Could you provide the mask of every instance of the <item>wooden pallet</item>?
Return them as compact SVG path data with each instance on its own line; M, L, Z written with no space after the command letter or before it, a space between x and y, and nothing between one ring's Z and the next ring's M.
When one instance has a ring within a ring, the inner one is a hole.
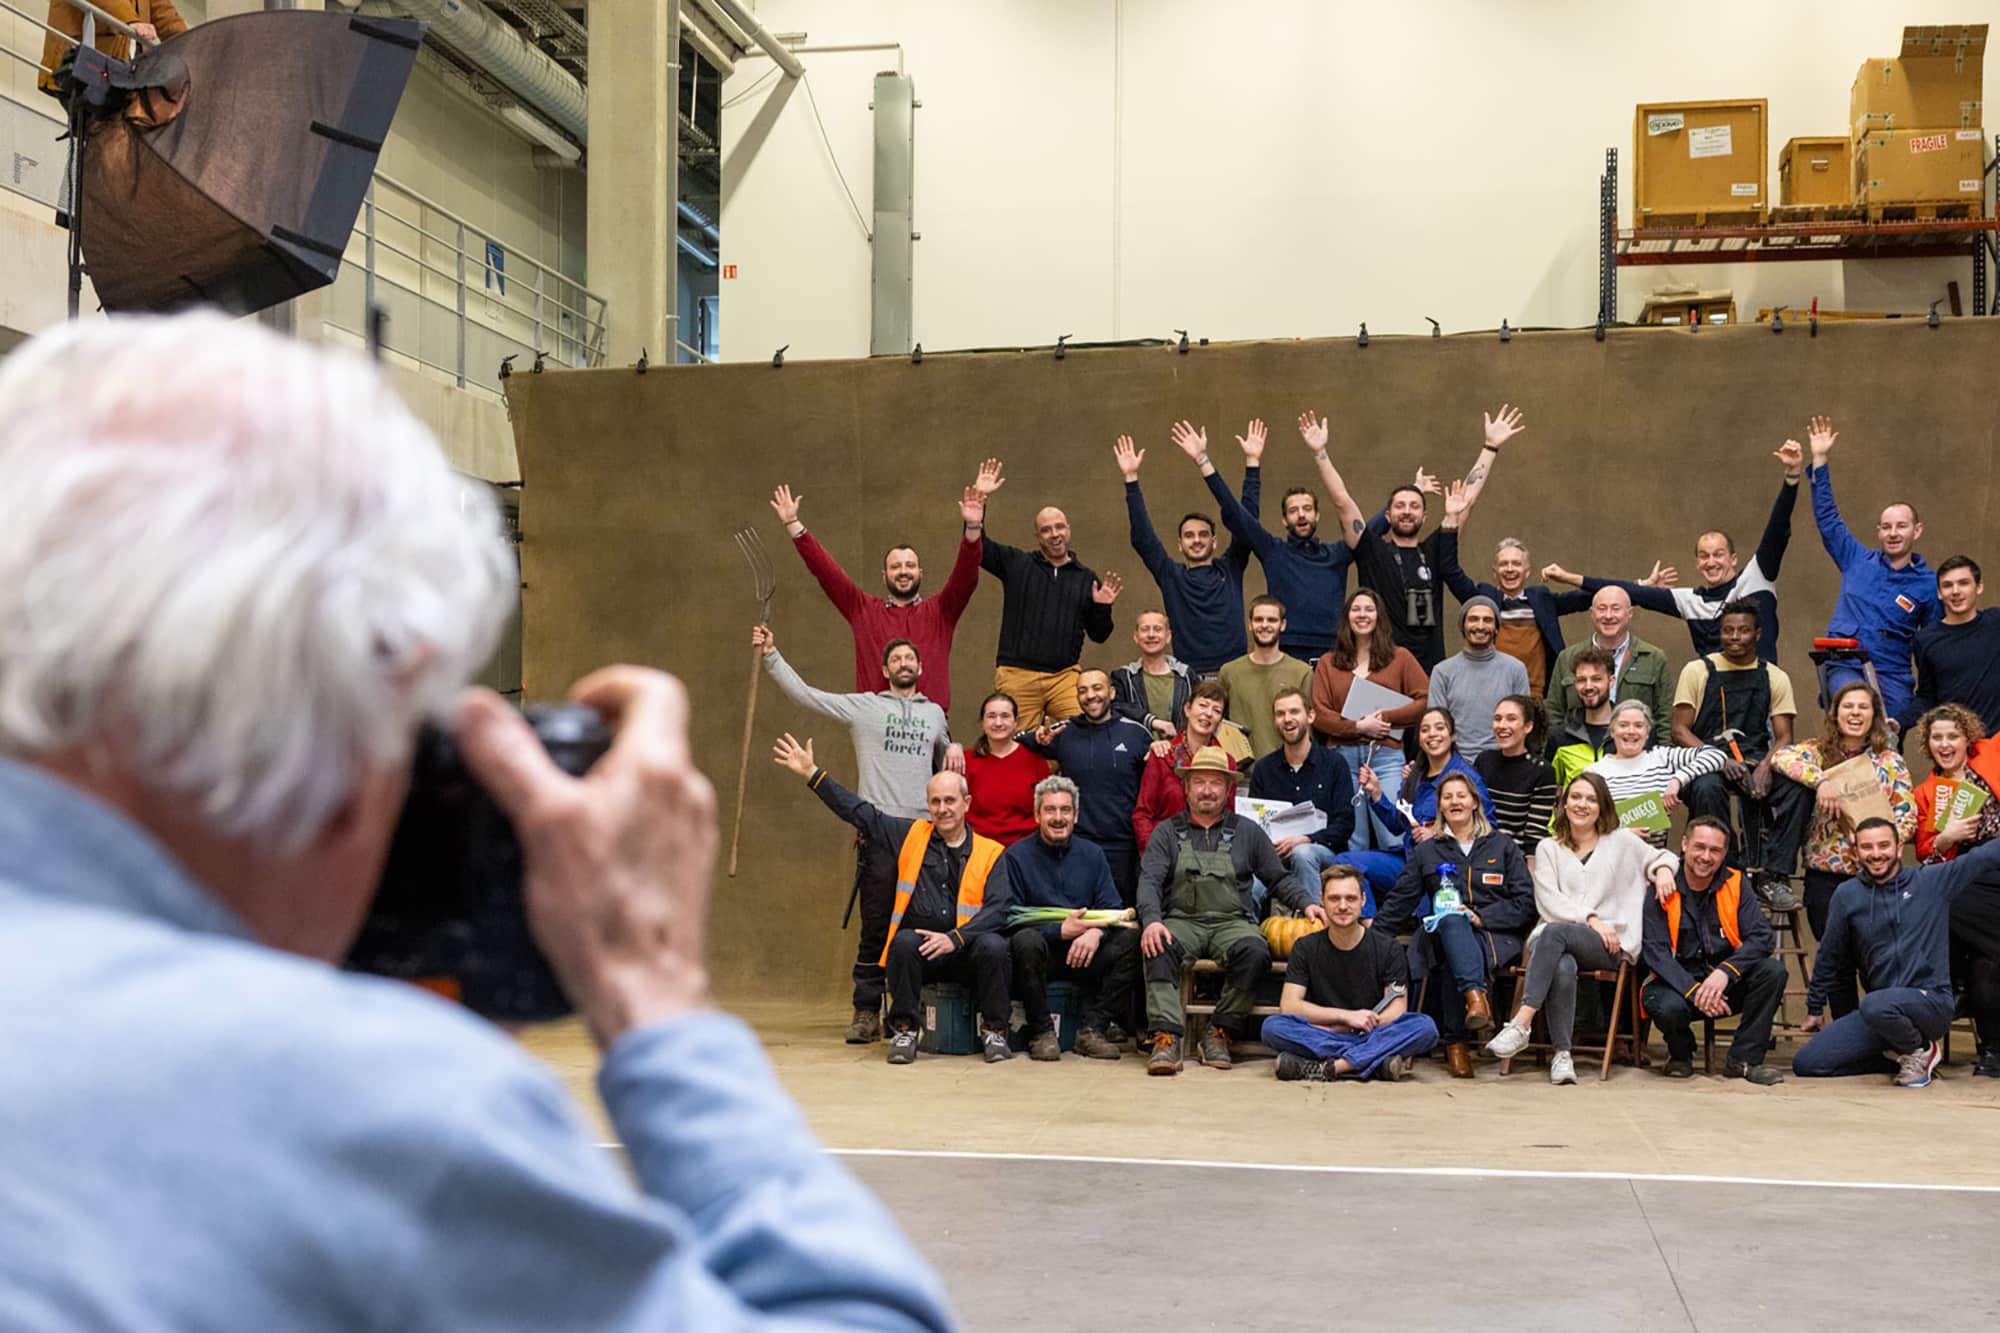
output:
M1760 207L1735 209L1723 208L1702 211L1674 212L1654 210L1640 216L1633 222L1633 230L1640 231L1652 228L1675 228L1717 226L1764 226L1769 210Z
M1983 216L1983 200L1977 201L1914 203L1901 204L1883 203L1866 205L1866 220L1871 223L1894 222L1925 222L1943 220L1976 219Z
M1837 204L1779 205L1769 211L1769 225L1798 225L1839 222L1861 222L1866 220L1866 206L1851 204Z

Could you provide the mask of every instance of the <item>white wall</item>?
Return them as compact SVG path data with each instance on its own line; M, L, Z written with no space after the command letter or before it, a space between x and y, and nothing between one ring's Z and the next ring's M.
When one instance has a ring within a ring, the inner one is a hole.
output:
M1986 6L1865 0L1796 4L1701 0L1644 8L1583 0L1408 0L1398 5L1279 0L1243 5L1167 0L760 0L756 12L772 31L807 31L810 45L900 41L923 108L917 113L915 335L929 349L1155 335L1180 327L1217 340L1378 332L1426 332L1428 314L1451 330L1590 323L1596 307L1597 183L1607 145L1621 149L1621 218L1629 218L1632 107L1643 100L1767 97L1772 199L1778 151L1790 136L1841 133L1854 72L1864 59L1895 53L1905 23L1987 20ZM795 358L867 354L870 256L801 91L784 101L753 158L745 139L774 96L768 60L744 60L725 90L723 255L739 276L721 283L724 358L760 359L787 342ZM1670 282L1733 288L1747 315L1761 303L1920 310L1954 279L1970 302L1970 259L1623 269L1619 313L1634 319L1647 291ZM894 51L802 56L834 153L865 214L871 205L871 76L896 62Z

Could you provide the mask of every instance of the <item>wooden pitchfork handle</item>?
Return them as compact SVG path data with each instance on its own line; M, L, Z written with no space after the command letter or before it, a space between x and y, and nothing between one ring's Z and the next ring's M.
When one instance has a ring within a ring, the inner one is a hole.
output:
M738 853L747 781L747 772L754 727L754 719L763 650L753 645L751 660L751 672L738 778L735 816L732 829L727 874L733 878L737 874Z

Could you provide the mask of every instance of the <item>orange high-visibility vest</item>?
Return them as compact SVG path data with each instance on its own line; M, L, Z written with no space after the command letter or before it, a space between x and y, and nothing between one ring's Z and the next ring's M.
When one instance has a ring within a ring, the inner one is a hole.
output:
M1739 919L1741 884L1739 871L1730 870L1714 890L1719 923L1726 938L1732 948L1740 948L1742 943ZM1677 891L1668 900L1665 906L1671 950L1677 953L1678 935L1681 921L1682 895Z
M886 966L889 949L910 902L934 826L929 820L919 819L914 822L901 847L898 860L898 879L888 933L878 965ZM988 876L1004 849L1002 844L972 833L972 845L958 889L955 926L961 928L969 922L983 904L985 886Z

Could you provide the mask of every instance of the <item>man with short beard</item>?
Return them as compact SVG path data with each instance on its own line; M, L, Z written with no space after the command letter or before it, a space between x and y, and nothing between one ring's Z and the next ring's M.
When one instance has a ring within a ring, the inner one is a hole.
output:
M1415 483L1394 488L1384 512L1386 528L1371 524L1367 531L1349 530L1360 582L1378 591L1396 644L1408 650L1428 673L1445 657L1439 531L1420 539L1427 508L1426 493L1438 491L1437 483L1419 468ZM1464 504L1469 508L1482 490L1505 442L1523 430L1520 412L1503 403L1498 415L1485 415L1481 451L1464 479Z
M766 625L753 625L752 641L772 679L793 703L848 725L857 760L857 797L890 818L921 819L927 809L926 787L934 771L949 766L962 772L962 752L950 741L948 721L942 708L916 690L922 667L916 646L900 639L886 645L879 671L888 688L876 693L837 694L809 687L777 651L774 632ZM860 906L861 927L853 973L853 1017L844 1039L851 1044L867 1044L880 1039L885 976L879 957L890 932L896 874L895 848L860 835L856 844L856 871L850 902Z
M1916 691L1908 721L1943 703L1960 703L1980 718L1989 735L2000 734L2000 608L1977 609L1977 601L1983 594L1983 575L1979 565L1966 555L1955 555L1939 565L1935 582L1944 616L1918 633L1915 648Z
M894 545L885 553L883 570L884 596L870 596L861 590L799 518L800 496L783 484L774 491L771 505L791 537L798 553L830 601L848 623L854 643L856 692L870 692L879 679L878 663L888 642L899 638L913 643L922 659L932 664L926 692L947 712L950 704L950 653L956 626L978 584L986 495L1000 484L1000 462L990 459L980 468L980 483L964 490L960 510L964 534L951 572L937 598L921 595L922 569L916 550L905 544Z
M1248 543L1236 537L1218 557L1215 520L1206 514L1191 511L1181 518L1176 534L1183 563L1171 559L1152 526L1139 485L1139 469L1147 451L1136 448L1130 436L1120 436L1113 451L1124 480L1131 544L1158 585L1167 614L1178 634L1181 653L1196 675L1212 676L1226 661L1244 652L1242 579L1252 551ZM1260 509L1261 457L1267 433L1261 420L1253 420L1238 441L1246 456L1240 504L1254 521Z
M1609 653L1613 666L1609 699L1614 703L1633 698L1645 703L1653 720L1651 744L1662 745L1670 743L1674 681L1665 652L1631 632L1632 604L1628 593L1615 585L1600 589L1592 598L1593 635L1587 642L1566 648L1556 661L1547 700L1554 730L1561 732L1579 708L1573 670L1578 654L1590 647Z
M1310 691L1312 666L1284 652L1280 644L1286 625L1286 608L1280 599L1265 593L1251 601L1248 621L1250 652L1223 665L1216 678L1228 700L1226 716L1247 732L1253 754L1260 759L1276 750L1282 742L1274 725L1272 706L1285 690Z
M1952 904L1970 886L2000 871L2000 839L1990 840L1945 863L1915 868L1902 866L1902 840L1894 822L1872 817L1857 824L1853 838L1862 873L1841 883L1830 904L1806 999L1805 1031L1816 1034L1793 1057L1793 1072L1801 1077L1832 1077L1895 1070L1894 1083L1906 1087L1925 1087L1941 1057L1939 1042L1957 1012L1949 964L1949 917ZM1823 1012L1836 979L1857 968L1867 991L1857 1008L1827 1025Z
M1549 753L1558 792L1566 790L1570 779L1610 751L1609 726L1612 707L1610 692L1614 665L1610 652L1587 644L1571 659L1571 688L1577 702L1574 711L1560 719L1551 718Z
M1055 761L1081 791L1076 830L1105 852L1121 901L1129 907L1135 899L1137 850L1132 831L1132 814L1138 800L1142 774L1154 739L1148 727L1114 712L1112 681L1104 670L1093 667L1080 671L1077 687L1080 715L1058 724L1045 720L1035 732L1023 732L1018 739L1035 752Z
M1454 718L1457 754L1469 764L1495 745L1491 722L1494 707L1505 697L1527 692L1529 685L1526 668L1518 659L1499 652L1495 646L1499 624L1499 608L1493 600L1480 594L1464 602L1460 621L1464 650L1437 665L1430 675L1429 705L1447 709Z
M1231 1044L1253 1008L1255 987L1268 973L1272 955L1258 927L1251 895L1252 879L1261 879L1281 903L1316 920L1324 920L1324 910L1284 867L1262 827L1232 812L1232 787L1241 778L1220 750L1210 746L1196 753L1180 771L1187 808L1157 828L1145 850L1137 891L1147 1015L1155 1034L1147 1073L1174 1076L1181 1068L1186 1018L1180 995L1181 971L1196 959L1213 959L1224 967L1224 988L1199 1051L1201 1063L1220 1069L1232 1068Z
M1036 513L1037 547L1032 553L985 538L981 566L1003 583L1004 595L993 689L1015 698L1021 727L1034 728L1044 717L1057 719L1075 716L1081 708L1078 693L1079 660L1084 639L1105 643L1113 627L1111 608L1122 588L1122 577L1108 570L1102 579L1077 559L1070 548L1070 524L1063 511L1051 505ZM995 476L991 490L1001 484Z
M1346 850L1357 821L1353 784L1345 763L1334 748L1318 744L1313 731L1314 713L1309 699L1302 689L1293 688L1282 691L1273 704L1274 724L1282 740L1281 748L1257 761L1249 774L1249 796L1292 805L1309 801L1326 816L1326 826L1310 835L1295 835L1277 839L1273 845L1303 886L1319 883L1321 872Z
M1163 738L1172 738L1184 724L1186 705L1196 682L1188 664L1173 655L1174 636L1166 613L1150 608L1136 617L1132 638L1141 655L1138 659L1113 671L1114 707L1119 714L1145 724Z

